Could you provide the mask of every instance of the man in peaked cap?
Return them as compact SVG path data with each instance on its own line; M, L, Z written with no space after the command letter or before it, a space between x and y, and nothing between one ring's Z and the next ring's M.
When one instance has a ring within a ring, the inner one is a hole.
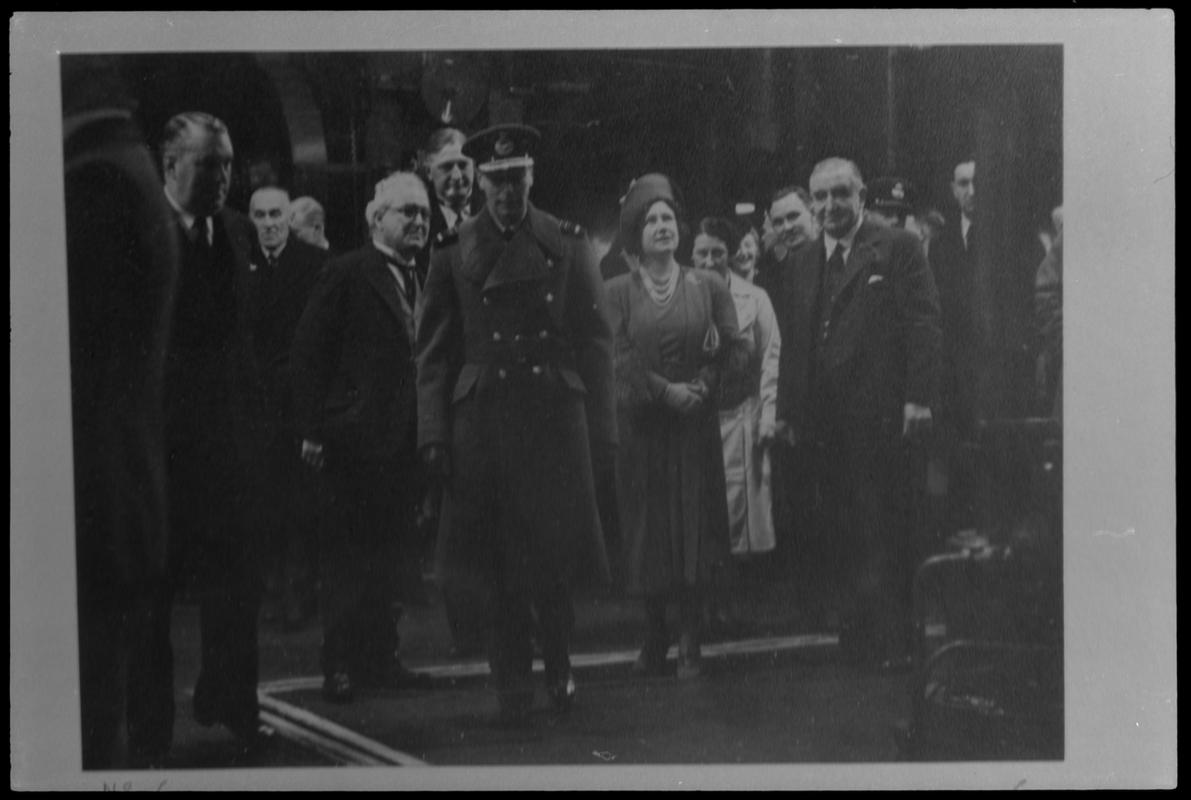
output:
M868 186L866 217L871 221L883 227L906 228L907 216L911 214L913 207L911 203L913 188L909 181L896 177L882 177L874 180Z
M419 448L429 473L441 480L444 492L436 557L437 573L445 591L480 591L485 598L488 656L503 724L525 724L533 701L532 666L534 633L541 645L549 698L558 711L569 709L575 693L568 652L573 616L570 593L582 567L607 580L608 566L596 500L595 475L612 464L616 445L611 331L605 315L606 296L594 256L581 228L536 209L529 201L538 132L527 126L501 125L473 135L463 149L475 161L486 208L460 224L457 235L443 242L432 255L417 330Z

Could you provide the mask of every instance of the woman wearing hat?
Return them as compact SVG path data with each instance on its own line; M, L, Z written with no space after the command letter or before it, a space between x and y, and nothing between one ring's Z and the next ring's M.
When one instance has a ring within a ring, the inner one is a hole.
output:
M729 555L727 508L717 402L723 371L748 359L739 340L735 309L726 284L719 275L682 266L674 256L679 244L679 208L668 178L654 174L636 180L620 209L620 236L632 269L608 282L610 318L614 334L620 447L617 458L621 527L627 550L628 590L644 600L648 626L646 640L634 669L641 674L662 674L670 641L666 624L666 604L676 601L680 608L679 678L701 674L699 630L704 592L716 569Z

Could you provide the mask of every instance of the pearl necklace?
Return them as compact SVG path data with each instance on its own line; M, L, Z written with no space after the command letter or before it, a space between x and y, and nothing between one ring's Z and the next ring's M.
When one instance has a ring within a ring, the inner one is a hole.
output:
M656 305L663 306L667 305L674 296L678 283L678 278L680 271L676 263L672 263L667 275L660 279L654 278L643 265L640 269L643 283L650 298Z

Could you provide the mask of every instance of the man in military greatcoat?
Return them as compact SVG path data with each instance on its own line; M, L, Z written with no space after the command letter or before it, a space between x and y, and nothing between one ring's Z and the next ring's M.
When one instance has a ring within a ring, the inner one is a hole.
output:
M460 225L457 234L434 250L417 330L419 448L429 472L443 482L444 496L436 558L438 577L446 589L462 584L484 592L488 611L488 656L504 724L524 723L532 704L533 635L540 641L549 697L557 710L569 709L575 693L568 652L573 616L570 593L582 567L607 580L608 568L592 475L613 461L616 443L613 390L612 335L605 313L605 294L594 256L581 228L536 209L529 201L538 131L524 126L502 125L477 133L466 142L464 153L475 160L486 208Z

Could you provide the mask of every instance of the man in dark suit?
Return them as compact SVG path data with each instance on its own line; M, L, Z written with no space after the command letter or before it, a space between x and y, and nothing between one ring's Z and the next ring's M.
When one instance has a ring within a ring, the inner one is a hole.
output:
M767 215L768 229L765 236L763 250L758 259L755 282L770 296L781 331L789 321L790 309L783 305L782 280L792 269L793 254L799 245L816 237L815 225L810 208L810 197L804 187L789 184L773 193ZM811 488L813 484L808 470L811 466L794 451L779 442L772 450L773 511L776 541L775 559L791 570L802 562L801 556L808 543L811 513L815 496Z
M616 441L611 333L603 285L591 250L579 227L539 211L529 203L537 130L523 126L502 124L469 138L465 152L476 160L487 207L461 226L456 240L434 252L418 326L419 445L428 470L445 484L436 563L440 582L482 588L488 601L489 658L503 722L516 725L526 721L533 698L532 674L534 623L542 650L548 694L556 709L569 708L575 692L568 651L573 618L570 591L582 569L609 578L593 475L614 461Z
M256 484L253 523L263 537L265 553L266 619L279 618L287 628L297 628L314 612L314 527L317 511L311 477L298 458L297 433L293 423L290 354L294 332L327 253L293 236L289 227L289 196L287 190L274 186L257 188L250 198L249 215L258 233L250 259L250 324L254 373L259 378L252 399L254 477Z
M981 247L981 234L977 223L976 162L968 158L955 166L950 187L959 213L942 231L931 247L930 262L939 292L943 338L938 421L938 442L935 466L947 479L947 508L940 533L948 535L977 526L977 495L974 452L976 438L977 404L982 358L981 334L976 315L976 274L978 253Z
M423 150L419 152L418 171L425 182L431 201L431 212L429 239L431 243L439 242L446 236L456 231L461 223L473 216L482 206L482 202L475 190L475 172L473 160L462 152L467 136L458 129L445 127L436 130L430 135ZM428 268L430 249L425 249L419 255L418 263L423 279Z
M912 629L910 593L915 554L908 504L912 496L905 441L929 431L936 389L940 339L937 292L916 236L903 230L882 228L863 219L865 188L858 169L851 161L832 157L816 165L810 179L811 205L822 234L797 248L781 289L786 310L779 378L777 429L788 444L812 455L823 507L821 536L843 567L847 599L843 609L841 646L848 655L886 670L908 667Z
M328 262L297 327L292 354L295 413L303 461L323 474L331 502L321 537L324 695L333 702L350 702L356 688L427 688L430 679L407 670L398 659L397 604L401 563L414 557L414 519L424 487L416 449L417 416L414 356L414 315L419 289L415 258L426 243L430 213L428 196L419 177L401 171L380 182L365 212L372 236L371 244Z
M163 409L164 372L170 320L179 267L179 245L153 160L132 118L133 102L111 61L102 56L62 57L66 232L69 303L79 661L79 690L83 770L163 766L172 739L173 675L153 646L154 633L164 629L167 648L170 607L155 600L168 594L169 537Z
M253 748L259 745L268 731L260 727L256 692L258 675L257 620L260 593L258 540L246 520L247 488L243 444L248 439L243 389L254 381L247 343L249 256L255 234L249 220L225 207L234 152L227 128L220 120L199 111L174 116L165 126L162 149L165 198L172 208L182 247L182 264L166 368L166 413L171 521L179 546L175 551L179 573L184 560L191 566L199 595L202 640L200 673L194 691L194 717L204 725L222 723ZM170 659L168 628L158 640L162 659Z

